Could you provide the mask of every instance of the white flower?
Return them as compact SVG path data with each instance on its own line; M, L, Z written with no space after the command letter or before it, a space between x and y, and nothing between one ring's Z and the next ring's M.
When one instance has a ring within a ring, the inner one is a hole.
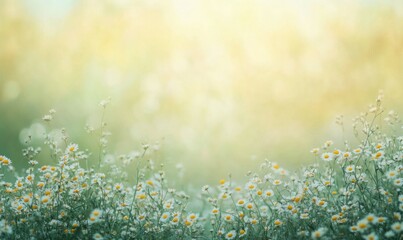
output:
M242 237L246 235L247 233L247 228L243 229L240 229L239 233L239 237Z
M225 238L229 240L232 239L234 239L236 236L236 231L234 230L230 231L229 232L225 234Z
M322 237L322 236L326 234L327 230L326 228L320 228L317 230L312 232L311 235L312 239L318 239Z
M385 233L385 237L390 238L395 236L395 233L392 231L388 231Z
M224 220L228 222L231 222L233 220L233 216L229 214L225 214L227 215L224 215Z
M6 166L11 164L12 163L10 159L2 155L0 155L0 164Z
M219 214L219 212L220 212L218 208L213 208L215 209L212 209L211 213L215 215Z
M401 178L397 178L399 179L395 179L393 182L394 185L399 187L402 186L403 182L403 179Z
M333 154L331 153L326 152L321 155L322 160L327 161L331 161L333 158Z
M103 211L99 209L95 209L91 212L90 216L92 217L99 218L101 217L103 212L101 212Z
M165 212L161 215L160 220L162 222L166 222L169 218L170 217L170 213L169 212Z
M351 155L351 153L349 152L344 152L342 155L344 159L348 159Z
M123 191L124 188L122 183L118 183L114 185L114 189L117 191Z
M188 215L187 219L190 221L196 221L198 218L198 214L192 213Z
M244 206L246 202L244 199L239 199L236 204L238 206Z
M347 173L351 173L355 171L355 166L354 165L350 165L346 167L345 170Z
M322 237L327 231L327 229L325 228L320 228L317 230L312 232L311 235L312 239L318 239Z
M174 200L172 199L168 200L164 203L164 209L173 209L174 205Z
M371 234L367 235L364 236L364 239L367 240L378 240L378 236L373 232Z
M93 239L96 240L103 240L104 239L102 235L98 233L96 233L93 235Z
M50 199L49 196L43 196L41 199L41 203L45 205L49 204L50 203Z
M391 228L394 232L399 233L403 230L403 228L402 223L397 222L393 224L392 224Z
M140 221L144 221L146 218L146 214L145 213L141 213L143 214L139 214L137 217L137 220Z
M373 224L378 222L378 218L373 214L368 214L365 218L367 221Z
M364 219L357 222L358 231L363 232L369 227L368 220L366 219Z
M66 153L73 153L78 151L78 145L73 143L71 144L69 144L66 149Z
M246 190L250 190L251 191L256 189L256 184L250 182L246 184L245 188Z
M396 177L397 176L397 172L395 170L391 170L386 173L386 176L388 179L392 179Z
M274 194L273 190L268 190L265 192L265 196L268 197L272 197Z

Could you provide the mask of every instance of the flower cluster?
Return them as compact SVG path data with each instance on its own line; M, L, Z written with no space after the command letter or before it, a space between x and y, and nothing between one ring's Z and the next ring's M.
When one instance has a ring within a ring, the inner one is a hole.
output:
M198 239L336 239L401 239L403 235L403 194L401 190L403 183L403 138L396 129L400 123L395 112L390 112L385 120L391 128L391 134L384 134L375 123L383 111L378 102L369 111L354 119L354 133L359 141L358 145L352 146L346 141L340 148L332 141L326 141L323 145L312 150L314 163L295 172L289 172L278 163L265 160L258 171L247 173L248 181L241 183L233 180L231 176L218 182L217 186L203 185L201 204L197 207L195 194L188 196L185 192L169 187L162 165L159 171L154 170L154 164L150 157L150 150L159 148L144 144L142 150L116 157L103 151L104 141L100 141L101 151L96 160L98 167L89 167L90 152L81 150L77 144L67 142L67 137L62 131L62 141L56 141L50 134L44 139L56 164L40 166L36 159L42 149L31 147L24 149L23 154L29 166L23 174L16 172L10 159L0 155L0 169L4 172L0 176L0 239ZM136 171L131 178L123 169L134 163ZM122 162L121 166L115 163L117 158ZM362 132L358 131L358 125L362 125ZM103 139L107 134L101 133Z
M79 149L78 144L68 144L64 151L58 151L58 163L54 165L45 165L38 167L35 163L28 168L23 176L18 176L12 181L2 180L0 188L1 193L0 212L0 238L25 239L87 239L89 235L96 239L141 239L194 238L201 236L202 224L197 213L188 212L186 208L189 197L183 192L168 187L163 170L155 174L148 171L149 165L138 166L138 172L134 182L129 181L116 183L114 178L90 168L86 169L81 167L88 159L89 155ZM4 156L0 156L2 167L8 167L8 171L12 171L10 160ZM30 151L26 150L28 158L34 158L40 151ZM123 172L116 166L109 166L108 172ZM138 163L142 163L143 159L137 157Z
M377 107L371 107L369 112L355 119L355 124L363 124L363 135L358 146L352 147L346 141L341 148L335 147L334 141L327 141L320 147L313 149L314 163L292 174L284 170L278 163L274 163L267 160L263 163L258 171L248 173L249 179L246 184L239 184L234 181L221 179L216 187L204 186L202 190L210 208L205 214L210 216L209 227L212 239L318 239L322 238L339 239L382 239L386 238L401 239L403 229L403 222L400 215L403 210L403 195L401 188L403 181L403 136L397 136L397 131L393 130L392 136L388 136L382 133L374 123L383 111L378 104ZM385 120L390 122L389 117Z

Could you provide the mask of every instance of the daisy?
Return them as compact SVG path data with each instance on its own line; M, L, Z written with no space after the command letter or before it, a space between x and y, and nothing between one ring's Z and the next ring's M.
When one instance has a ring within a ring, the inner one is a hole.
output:
M164 209L173 209L174 205L174 204L173 200L167 200L164 205Z
M363 232L369 227L368 222L368 220L364 219L365 220L361 220L357 223L358 231Z
M228 197L229 197L227 192L223 192L219 194L218 198L221 199L225 199L223 200L228 199Z
M219 214L219 209L217 208L215 208L210 212L215 215Z
M46 205L47 204L51 201L50 200L49 196L43 196L41 199L41 203Z
M248 210L252 210L254 207L252 203L248 203L246 206L246 207Z
M233 220L233 216L228 214L224 215L224 220L228 222L231 222Z
M177 225L179 222L179 217L173 217L173 219L171 221L172 224Z
M357 148L352 151L356 154L358 154L362 153L362 149L361 148Z
M241 199L239 200L238 200L236 204L237 206L241 206L245 205L246 201L245 203L245 200Z
M141 213L143 214L139 214L137 217L137 220L140 221L144 221L146 218L146 214L145 213Z
M240 229L239 233L239 237L245 236L247 233L247 228L243 229Z
M272 190L267 190L265 193L265 196L267 197L271 197L275 194L274 193Z
M378 150L383 149L383 145L380 143L379 143L374 147Z
M0 155L0 163L5 166L7 166L11 164L12 163L11 160L4 156Z
M95 209L91 212L90 216L97 218L100 218L102 215L102 210L96 209Z
M311 238L314 239L318 239L322 237L327 231L327 229L325 228L320 228L317 230L312 232L311 234Z
M325 200L322 200L318 201L317 205L321 207L326 207L327 206L327 202Z
M272 168L271 166L272 170L277 171L281 170L280 169L280 165L276 163L273 163Z
M103 240L104 239L102 235L98 233L96 233L93 235L93 239L96 240Z
M345 170L347 173L353 173L355 170L355 166L354 165L350 165L346 167Z
M184 222L184 223L186 227L190 227L194 224L193 223L192 221L188 221L187 218Z
M364 218L370 223L376 223L378 221L376 216L373 214L369 214Z
M399 179L395 179L393 182L394 185L398 187L402 186L403 182L403 179L401 178L397 178Z
M371 234L367 235L364 236L364 239L367 240L378 240L378 236L373 232Z
M283 223L281 220L277 219L274 221L274 225L277 226L281 226Z
M378 217L377 219L377 223L381 224L386 222L386 218L384 217Z
M351 153L349 152L344 152L342 156L343 156L344 159L348 159L351 155Z
M358 230L358 226L351 226L350 229L351 232L357 232Z
M333 156L337 156L336 157L340 155L341 153L341 151L337 149L336 148L333 152Z
M245 188L246 190L250 190L251 191L256 189L256 184L250 182L246 184Z
M394 223L391 227L391 229L397 233L400 233L402 230L402 224L398 222Z
M386 175L388 179L392 179L396 177L397 176L397 172L395 170L391 170L387 172Z
M123 189L123 184L122 183L118 183L114 185L114 189L117 191L122 191Z
M170 213L169 212L165 212L161 215L160 220L162 222L166 222L169 218L170 217Z
M73 153L77 151L78 149L78 145L73 143L71 144L69 144L66 149L66 153Z
M320 151L320 149L319 148L315 148L310 151L310 152L314 154L314 155L318 155Z
M383 151L379 151L377 152L372 156L374 160L378 160L382 158L384 156L384 152Z
M225 238L229 240L232 239L234 239L236 236L236 231L234 230L230 231L229 232L225 234Z
M192 213L190 215L189 213L188 220L191 221L195 221L198 217L196 214Z
M327 161L331 161L333 159L333 155L330 153L326 153L328 152L324 153L321 155L322 160Z
M150 179L146 181L146 184L151 187L154 187L154 182Z
M255 218L251 218L253 219L249 219L249 222L254 225L256 225L259 221Z
M32 198L28 195L26 195L22 197L22 201L26 204L31 204L32 200Z

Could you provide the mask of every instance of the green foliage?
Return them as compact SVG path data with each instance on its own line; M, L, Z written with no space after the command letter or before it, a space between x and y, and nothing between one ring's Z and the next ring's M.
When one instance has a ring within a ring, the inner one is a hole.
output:
M169 185L162 164L160 170L156 169L152 156L159 148L145 143L140 150L114 157L106 151L108 133L103 122L99 129L89 129L100 133L98 152L81 151L77 144L69 142L65 132L57 138L47 130L44 143L49 149L56 164L40 166L36 159L42 148L28 146L23 152L29 166L23 175L14 170L11 160L5 156L0 156L2 174L0 212L0 235L2 239L111 239L309 239L375 239L382 238L401 239L403 227L401 216L403 209L402 179L403 165L403 136L399 136L400 121L396 113L390 111L384 119L392 131L386 135L377 123L384 113L379 96L376 103L366 112L354 119L355 136L360 140L360 145L352 147L347 141L338 149L332 141L325 142L323 146L313 149L314 163L292 174L276 163L265 160L258 171L248 173L249 180L245 183L240 183L230 177L220 180L218 187L204 186L200 195L193 193L189 195L182 191L176 190ZM201 211L197 211L191 204L200 200L203 206ZM47 122L52 121L55 112L51 111L42 119ZM135 165L136 172L130 175L125 170L131 165ZM14 175L13 180L6 181L5 173ZM98 160L94 165L89 160L94 158ZM342 120L338 117L338 124L343 125ZM108 102L101 102L104 109Z

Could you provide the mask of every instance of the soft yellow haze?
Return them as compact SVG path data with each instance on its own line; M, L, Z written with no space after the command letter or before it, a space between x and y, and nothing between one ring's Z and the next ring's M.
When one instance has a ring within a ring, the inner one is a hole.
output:
M53 127L65 127L74 141L84 148L94 146L95 137L86 134L83 127L88 123L94 125L99 124L101 116L99 101L110 96L112 100L106 111L106 120L111 133L109 149L119 154L140 148L142 142L161 142L161 150L157 157L169 167L181 162L186 168L185 176L191 183L214 182L231 172L240 178L250 169L256 169L266 157L291 170L313 161L309 150L332 138L342 148L343 134L334 121L337 115L346 115L346 137L353 143L358 143L351 137L351 118L363 111L376 97L379 90L384 90L386 107L402 113L403 67L403 3L398 1L214 1L210 0L186 1L76 1L72 0L46 1L0 1L0 152L7 155L22 167L26 165L20 157L20 132L41 118L51 108L58 110Z

